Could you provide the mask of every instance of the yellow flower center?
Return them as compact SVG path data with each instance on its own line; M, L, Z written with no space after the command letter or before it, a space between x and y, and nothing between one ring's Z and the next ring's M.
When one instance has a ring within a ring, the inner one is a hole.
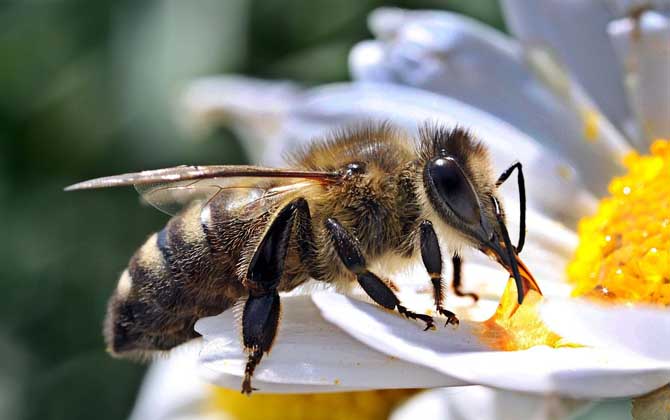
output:
M410 397L416 394L420 390L381 390L358 392L307 394L253 394L248 397L235 390L214 387L209 410L215 418L230 420L342 420L357 419L386 420L394 409Z
M644 156L634 153L626 157L624 164L629 169L626 175L613 179L609 186L610 197L602 199L595 215L582 220L579 225L580 242L573 260L567 268L568 277L574 285L573 295L620 303L628 303L637 301L670 306L670 141L658 140L651 147L651 155Z

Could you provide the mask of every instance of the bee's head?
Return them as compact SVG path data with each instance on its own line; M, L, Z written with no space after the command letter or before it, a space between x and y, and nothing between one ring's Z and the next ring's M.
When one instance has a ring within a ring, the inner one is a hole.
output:
M433 222L446 226L446 231L469 245L478 249L499 262L516 280L519 293L519 304L534 281L518 258L516 250L511 243L504 219L504 212L497 192L497 188L486 148L466 131L459 128L449 130L430 126L422 131L422 145L420 153L423 165L422 172L423 185L428 204L432 208Z

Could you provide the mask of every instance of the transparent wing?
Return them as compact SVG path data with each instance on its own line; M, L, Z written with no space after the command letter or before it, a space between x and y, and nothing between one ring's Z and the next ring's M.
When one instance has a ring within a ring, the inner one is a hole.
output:
M138 172L100 178L82 182L66 187L65 191L114 187L136 185L145 185L214 178L246 177L253 178L300 178L318 180L322 182L332 182L340 178L341 174L334 172L325 172L263 167L256 166L234 165L200 166L190 166L184 165L178 167Z
M160 210L173 216L186 206L197 203L204 207L211 204L219 206L229 214L239 213L239 217L243 219L256 217L260 214L276 207L279 202L285 200L287 196L297 194L302 190L317 184L313 181L301 179L287 179L279 185L267 186L260 186L258 178L238 177L232 178L216 178L165 183L143 184L134 186L145 201Z
M167 214L174 215L184 207L200 201L204 207L213 201L229 210L245 207L245 214L240 217L251 217L270 208L290 194L307 187L320 184L336 182L342 175L336 172L324 172L236 165L232 166L184 166L104 177L75 184L64 190L69 191L134 185L145 201Z

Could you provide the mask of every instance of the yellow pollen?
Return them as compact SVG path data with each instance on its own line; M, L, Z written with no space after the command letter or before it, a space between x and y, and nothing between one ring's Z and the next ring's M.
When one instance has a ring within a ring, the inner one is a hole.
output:
M543 322L539 314L539 308L543 298L536 290L530 290L524 299L524 303L519 305L517 301L517 291L514 279L509 279L496 311L492 317L481 324L481 328L478 334L482 342L493 349L506 351L525 350L538 345L543 345L555 348L575 345L568 342L558 335L552 332Z
M641 302L652 303L666 306L670 305L670 141L658 140L651 145L651 155L644 156L634 153L625 158L624 163L628 170L626 175L613 179L609 186L610 196L601 200L596 214L580 221L579 228L580 241L573 260L567 268L568 277L574 285L573 295L620 303Z
M342 420L357 419L386 420L395 408L412 396L416 394L421 390L382 390L355 392L304 394L253 394L248 397L235 390L212 387L213 396L210 400L210 406L206 409L216 417L219 413L221 419L230 420Z

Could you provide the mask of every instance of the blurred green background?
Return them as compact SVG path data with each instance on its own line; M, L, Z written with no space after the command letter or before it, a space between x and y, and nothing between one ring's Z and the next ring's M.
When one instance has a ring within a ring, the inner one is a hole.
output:
M107 300L129 258L150 232L160 229L168 217L140 204L135 192L129 189L63 194L62 187L87 178L182 164L242 163L246 160L236 139L224 129L196 142L178 129L175 100L183 83L197 76L233 72L269 78L288 78L311 84L347 79L346 58L352 44L369 37L365 16L374 8L382 5L459 10L500 28L503 23L495 0L393 1L349 0L55 1L5 1L0 4L0 217L0 290L4 302L0 306L0 419L124 419L131 410L145 367L111 358L105 353L100 330Z

